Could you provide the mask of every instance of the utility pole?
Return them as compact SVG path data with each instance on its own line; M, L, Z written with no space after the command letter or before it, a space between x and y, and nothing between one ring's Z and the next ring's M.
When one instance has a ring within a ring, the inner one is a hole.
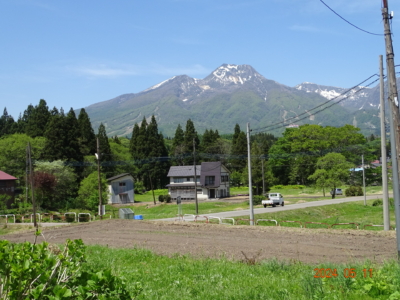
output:
M101 184L101 180L100 163L101 154L100 151L100 144L98 136L97 139L97 151L96 156L98 164L98 182L99 200L99 214L101 220L102 218L102 197Z
M364 203L365 207L367 205L366 202L366 192L365 177L365 172L364 159L364 155L362 155L362 163L363 181L364 197Z
M265 183L264 168L264 157L263 155L262 162L262 194L264 197L265 193Z
M197 216L198 214L198 206L197 189L197 180L196 163L196 155L195 140L193 137L193 148L194 166L194 177L195 201L195 210Z
M28 144L28 153L29 169L30 177L31 193L33 212L33 216L34 226L36 229L37 232L38 230L38 226L36 216L36 206L34 194L34 182L33 171L31 153L31 146L29 141Z
M391 17L388 12L388 0L383 0L382 17L383 17L386 52L388 88L388 96L389 108L391 113L390 117L391 121L391 141L392 145L391 149L391 153L393 173L392 175L393 181L393 191L395 203L396 227L396 235L397 241L398 259L400 259L400 214L399 183L399 159L398 159L400 143L399 136L400 135L399 130L400 121L399 117L398 100L398 96L395 72L394 55L389 20Z
M248 165L249 185L249 195L250 215L250 225L254 225L254 216L253 201L252 182L251 160L250 143L250 126L248 122L247 124L247 138L248 158Z
M387 168L386 145L385 119L385 111L384 90L383 67L383 56L381 55L379 56L380 78L380 114L381 136L381 152L382 174L383 201L383 222L385 231L390 231L390 222L388 192L388 183Z

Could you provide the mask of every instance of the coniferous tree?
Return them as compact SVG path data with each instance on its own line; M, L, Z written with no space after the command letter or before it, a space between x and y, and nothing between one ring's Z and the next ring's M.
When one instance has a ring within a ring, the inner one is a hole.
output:
M68 157L64 151L64 147L67 144L65 115L64 114L60 114L51 117L50 121L44 134L44 136L46 139L45 146L42 154L42 158L48 160L52 161L57 160L61 160L65 161L68 160Z
M136 122L133 128L132 135L130 140L129 149L131 155L133 159L137 159L138 155L137 150L138 152L138 140L140 129L138 124Z
M118 174L114 174L115 167L111 150L106 132L105 126L101 123L98 130L97 138L99 139L100 149L100 158L102 173L106 174L106 178L108 178L116 175Z
M167 150L165 146L163 135L158 132L158 127L154 114L147 128L147 137L148 153L147 160L148 162L146 166L149 177L149 180L151 177L151 184L146 188L164 188L167 180L167 175L170 165L166 159L168 155ZM146 174L143 175L146 176Z
M197 133L195 129L193 121L190 118L187 122L184 134L184 146L185 156L184 161L185 165L191 165L194 163L193 150L194 150L193 145L193 140L197 148L196 152L196 165L199 161L199 154L198 156L199 151L198 151L200 144L199 138Z
M51 114L48 108L47 104L45 100L41 99L38 105L34 107L33 111L32 112L27 121L26 132L29 136L33 137L40 136L44 136L44 134L46 130L46 124L47 126L49 119L50 121Z
M4 108L3 114L0 118L0 136L2 136L15 133L16 129L16 125L14 120L12 116L10 114L9 116L6 108Z
M184 154L184 132L180 124L179 123L176 129L174 137L172 141L172 145L171 149L170 154L172 157L172 165L180 165L178 166L184 165L184 160L183 162Z
M71 108L67 115L65 119L65 133L66 137L65 142L65 155L69 161L83 162L83 156L80 150L79 144L80 134L79 125L73 108Z
M242 171L245 166L246 166L247 160L246 161L247 155L247 140L246 135L242 130L241 132L240 128L238 124L236 124L232 144L231 151L230 170L233 171Z
M81 152L83 156L93 155L96 151L96 137L93 129L88 115L85 110L85 109L82 108L80 112L78 117L79 139L79 147Z

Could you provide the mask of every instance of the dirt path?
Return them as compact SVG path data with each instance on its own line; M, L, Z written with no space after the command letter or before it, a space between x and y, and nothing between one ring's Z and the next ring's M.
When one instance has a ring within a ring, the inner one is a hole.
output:
M307 229L278 227L246 226L235 226L192 223L121 220L106 220L63 227L51 228L43 228L43 233L47 241L53 243L62 243L67 239L81 239L87 244L96 244L107 245L111 247L140 247L152 250L157 253L170 255L176 253L207 257L219 257L223 256L235 259L244 259L242 251L250 258L256 256L260 259L275 258L286 260L297 260L308 263L321 263L326 262L341 263L368 259L379 262L387 259L396 258L396 241L394 232L376 232L349 230ZM6 239L13 242L33 241L34 237L32 232L4 235L0 239ZM44 239L40 237L39 242Z

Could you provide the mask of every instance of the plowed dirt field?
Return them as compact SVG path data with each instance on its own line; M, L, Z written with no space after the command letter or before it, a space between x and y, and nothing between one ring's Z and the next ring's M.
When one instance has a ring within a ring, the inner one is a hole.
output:
M43 235L38 238L39 243L45 238L49 243L62 243L67 239L82 239L85 244L98 244L118 248L130 248L137 247L149 249L159 254L169 255L176 254L188 254L198 257L224 257L241 260L245 257L260 260L270 258L276 258L280 260L296 260L308 263L322 263L326 262L341 263L368 259L378 262L397 257L395 232L374 232L363 230L318 229L254 226L236 226L182 222L176 222L124 220L106 220L53 228L42 228ZM6 239L13 242L34 241L33 231L0 236L0 239Z

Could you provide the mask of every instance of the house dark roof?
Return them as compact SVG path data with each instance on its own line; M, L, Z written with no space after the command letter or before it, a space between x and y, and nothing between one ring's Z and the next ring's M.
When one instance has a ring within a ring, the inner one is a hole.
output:
M165 186L168 187L192 187L190 186L194 187L195 186L194 182L189 182L191 183L172 183Z
M124 173L108 178L107 181L112 181L125 176L131 176L131 174L129 173Z
M179 177L190 176L194 176L194 169L193 165L191 166L171 166L169 171L167 177ZM196 165L196 175L199 176L201 171L201 165Z
M2 171L0 171L0 180L17 180L17 178L10 175Z

